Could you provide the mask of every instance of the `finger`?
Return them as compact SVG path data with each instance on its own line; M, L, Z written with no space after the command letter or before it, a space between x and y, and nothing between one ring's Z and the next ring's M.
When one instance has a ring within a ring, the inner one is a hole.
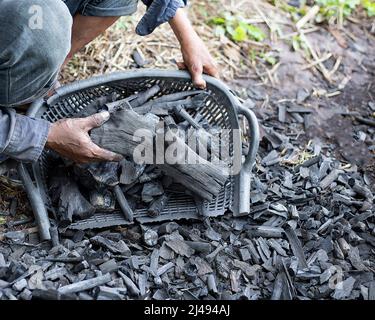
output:
M82 120L82 128L85 130L91 130L91 129L99 127L105 123L110 118L110 114L108 111L104 111L99 113L98 113L83 119Z
M176 62L177 66L179 70L186 70L187 69L185 63L181 62Z
M211 64L204 66L204 72L209 75L211 76L219 79L220 77L219 73L216 66L214 64Z
M192 79L194 86L200 89L205 89L206 87L206 83L204 79L203 78L203 65L199 63L200 64L194 64L189 68L190 74L191 72Z
M101 148L95 144L94 143L90 143L89 147L93 155L93 158L97 160L104 161L118 162L123 160L123 156L120 155L105 149Z

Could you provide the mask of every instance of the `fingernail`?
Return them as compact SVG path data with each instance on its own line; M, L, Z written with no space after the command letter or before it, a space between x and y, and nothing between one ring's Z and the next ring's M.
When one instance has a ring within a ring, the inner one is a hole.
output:
M110 117L110 113L108 111L104 111L99 113L103 120L103 121L107 121Z

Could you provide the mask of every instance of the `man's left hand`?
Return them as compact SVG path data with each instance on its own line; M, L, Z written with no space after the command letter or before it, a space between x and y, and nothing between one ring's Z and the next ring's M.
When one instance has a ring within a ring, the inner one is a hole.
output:
M213 59L204 43L195 31L184 10L185 9L180 8L173 19L171 19L170 24L181 45L181 50L184 62L178 63L178 67L181 69L187 69L191 74L194 85L199 88L203 89L206 87L206 83L203 78L203 73L219 78L218 70Z
M206 83L203 78L202 74L204 73L210 75L214 77L219 78L219 73L214 61L207 48L199 36L194 33L191 37L189 41L183 42L181 45L181 49L183 57L184 62L179 62L177 66L181 69L188 69L192 77L193 82L196 87L204 89L206 87Z

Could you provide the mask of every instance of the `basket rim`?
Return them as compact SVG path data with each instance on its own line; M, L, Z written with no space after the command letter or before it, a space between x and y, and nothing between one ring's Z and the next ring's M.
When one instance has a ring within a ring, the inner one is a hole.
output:
M63 98L66 94L67 95L79 90L83 90L100 85L106 82L120 81L122 80L142 78L177 78L183 80L191 80L191 76L188 71L180 70L147 69L143 69L139 70L122 71L97 75L90 78L76 81L65 85L57 89L54 95L52 95L46 102L42 97L33 102L28 110L27 115L30 117L35 117L41 106L45 103L49 105L53 104L56 100ZM218 79L207 75L203 75L204 80L206 81L208 86L214 87L225 94L231 103L235 112L237 111L237 106L241 105L234 93L225 83Z

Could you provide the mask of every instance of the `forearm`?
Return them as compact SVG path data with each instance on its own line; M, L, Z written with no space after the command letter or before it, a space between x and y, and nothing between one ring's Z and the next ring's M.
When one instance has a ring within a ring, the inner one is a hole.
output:
M169 22L170 25L173 31L181 45L183 45L191 41L193 37L197 37L197 35L190 21L184 8L181 8L177 10L176 14Z

